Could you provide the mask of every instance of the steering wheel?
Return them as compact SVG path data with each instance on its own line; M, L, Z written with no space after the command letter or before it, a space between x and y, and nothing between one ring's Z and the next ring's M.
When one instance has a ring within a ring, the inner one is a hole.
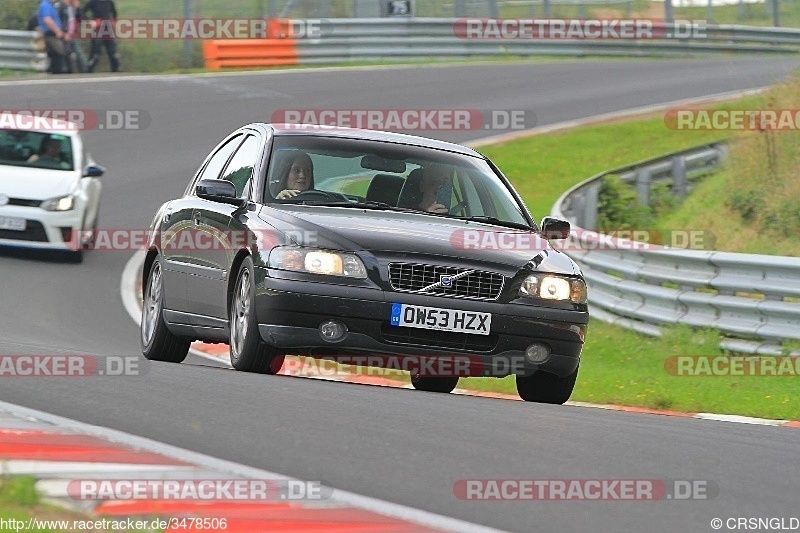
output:
M322 200L338 200L347 199L342 195L337 194L339 193L333 193L325 191L313 189L308 189L310 190L302 191L291 199L294 200L315 200L313 199Z

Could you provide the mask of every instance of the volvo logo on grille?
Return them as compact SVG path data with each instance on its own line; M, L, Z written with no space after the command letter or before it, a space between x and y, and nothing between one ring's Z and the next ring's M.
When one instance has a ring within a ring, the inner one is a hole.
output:
M448 275L443 275L441 276L440 277L440 285L443 287L451 287L453 283L454 280L452 276Z
M8 204L10 202L10 198L6 195L4 194L0 194L0 206L4 206Z

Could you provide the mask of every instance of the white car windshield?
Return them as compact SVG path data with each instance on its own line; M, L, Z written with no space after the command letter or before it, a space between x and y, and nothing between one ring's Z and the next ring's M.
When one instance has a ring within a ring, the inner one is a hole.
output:
M74 170L74 159L72 143L69 136L51 133L36 132L20 130L0 130L0 165L49 169L68 171Z
M403 210L412 210L443 216L481 220L529 228L530 224L522 207L509 188L486 161L481 158L437 149L385 142L317 136L290 135L275 137L268 175L268 189L265 196L267 202L352 206L357 207L368 203L370 207Z

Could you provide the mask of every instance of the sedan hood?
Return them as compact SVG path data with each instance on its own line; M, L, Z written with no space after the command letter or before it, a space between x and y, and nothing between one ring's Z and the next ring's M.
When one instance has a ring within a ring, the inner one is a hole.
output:
M264 207L259 216L299 244L346 250L366 250L372 252L384 252L415 253L454 257L462 259L488 261L520 268L544 251L548 255L553 252L550 244L537 233L456 219L413 213L348 208L283 205L279 207Z
M78 179L78 174L74 171L68 171L9 166L0 166L0 193L9 197L34 200L43 200L69 194Z

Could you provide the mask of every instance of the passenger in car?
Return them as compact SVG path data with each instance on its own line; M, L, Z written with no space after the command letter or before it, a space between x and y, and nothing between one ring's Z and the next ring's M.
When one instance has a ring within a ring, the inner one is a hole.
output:
M400 196L398 206L412 208L440 214L447 214L449 209L438 201L439 187L452 187L452 173L446 165L436 164L431 164L425 167L414 170L409 175Z
M277 169L274 175L272 182L271 190L277 199L281 200L294 197L304 191L313 189L314 185L313 166L313 162L308 154L299 150L295 150L282 156L281 160L277 164ZM280 191L276 194L275 195L275 191Z

